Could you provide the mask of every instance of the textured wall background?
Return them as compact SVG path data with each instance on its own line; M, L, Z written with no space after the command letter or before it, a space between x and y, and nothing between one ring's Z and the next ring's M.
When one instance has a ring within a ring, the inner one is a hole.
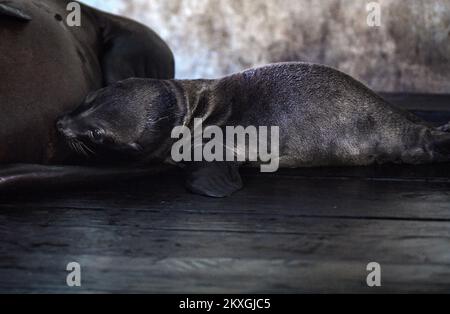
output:
M379 0L382 10L381 28L372 28L367 26L366 4L371 1L359 0L85 0L84 2L112 12L132 17L152 27L169 43L176 55L178 78L217 77L249 67L272 62L297 60L324 63L338 68L360 79L376 90L384 91L450 93L450 0Z

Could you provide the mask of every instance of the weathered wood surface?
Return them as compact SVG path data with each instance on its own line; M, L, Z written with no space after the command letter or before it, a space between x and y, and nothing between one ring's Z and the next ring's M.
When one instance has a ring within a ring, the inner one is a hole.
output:
M437 125L442 125L448 123L450 120L450 97L447 95L438 95L416 94L412 95L408 94L384 94L383 97L390 102L412 112L421 117L421 118L434 123Z
M246 189L227 199L211 199L189 194L184 190L181 177L174 173L156 176L148 180L114 185L95 189L0 196L0 292L133 292L156 293L176 292L201 293L247 293L358 292L370 293L387 292L450 292L450 164L414 167L408 166L393 166L358 168L284 170L275 175L261 175L252 170L244 170ZM66 287L66 264L75 261L82 265L82 288ZM382 288L368 288L366 284L368 262L379 262L382 268Z

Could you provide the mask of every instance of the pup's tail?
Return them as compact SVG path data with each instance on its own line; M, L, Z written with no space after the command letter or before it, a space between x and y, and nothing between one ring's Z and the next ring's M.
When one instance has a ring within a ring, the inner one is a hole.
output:
M449 123L445 125L438 128L437 127L438 132L434 135L433 140L432 147L433 145L433 150L437 156L436 157L439 161L450 162L450 123Z
M4 195L9 192L14 192L24 190L38 190L64 187L71 186L84 186L110 182L113 180L126 180L144 177L162 172L172 168L165 165L156 165L143 168L96 168L77 166L56 166L28 165L18 164L16 165L0 166L0 195Z

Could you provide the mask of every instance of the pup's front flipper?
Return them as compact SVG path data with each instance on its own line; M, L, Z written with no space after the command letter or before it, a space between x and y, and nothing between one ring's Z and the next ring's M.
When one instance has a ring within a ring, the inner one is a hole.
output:
M241 177L239 173L239 167L236 163L222 162L214 162L210 163L206 162L193 162L187 164L185 169L186 171L186 186L188 190L195 194L211 197L220 198L228 197L238 190L242 189L243 185Z

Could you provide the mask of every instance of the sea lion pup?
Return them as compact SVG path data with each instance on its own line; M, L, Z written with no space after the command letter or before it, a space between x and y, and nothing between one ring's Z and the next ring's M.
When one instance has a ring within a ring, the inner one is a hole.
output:
M202 118L204 127L217 126L223 129L227 126L279 126L279 167L357 166L392 162L414 164L450 161L450 135L431 126L412 114L393 107L368 88L348 75L326 66L304 63L281 63L248 70L216 80L169 80L131 79L123 81L90 95L79 109L58 121L58 128L69 142L82 144L95 152L105 149L132 156L141 161L157 160L172 161L171 148L177 140L171 137L171 132L178 126L186 126L194 133L194 118ZM238 169L240 162L180 162L187 171L187 187L191 192L214 197L226 197L242 187Z

